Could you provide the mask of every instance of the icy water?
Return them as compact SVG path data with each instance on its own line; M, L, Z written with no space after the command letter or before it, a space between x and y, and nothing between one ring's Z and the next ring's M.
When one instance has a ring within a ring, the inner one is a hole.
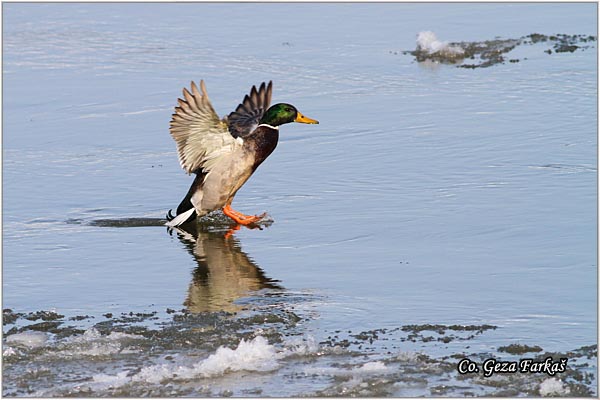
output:
M442 43L517 39L533 34L597 35L596 4L3 4L3 396L362 396L597 395L597 41L588 41L573 51L556 53L548 42L521 44L507 53L505 63L474 69L414 60L417 33L432 30ZM273 102L289 102L321 125L283 125L279 147L235 197L234 208L247 213L269 212L270 220L258 229L243 228L228 236L229 221L217 213L190 231L169 231L161 224L166 211L177 206L192 180L181 170L167 126L181 88L204 78L216 112L223 116L234 109L253 84L274 80ZM516 361L526 358L568 360L565 372L484 375L483 360ZM460 376L456 368L463 357L478 363L480 372Z

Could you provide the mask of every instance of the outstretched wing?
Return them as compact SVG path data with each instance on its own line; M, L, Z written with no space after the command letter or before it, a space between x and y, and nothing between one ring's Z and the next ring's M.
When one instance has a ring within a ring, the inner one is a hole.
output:
M267 85L263 82L258 90L253 86L249 95L245 95L243 102L239 104L235 111L229 114L227 118L231 135L235 137L243 137L251 133L257 126L260 120L270 105L272 90L272 80Z
M241 146L241 143L230 134L227 123L219 119L209 100L203 79L200 83L201 94L193 80L191 84L191 93L184 87L183 92L184 99L178 99L179 106L176 107L170 123L170 132L176 143L180 163L183 169L189 173L195 172L201 169L208 171L224 156L232 152L236 146Z

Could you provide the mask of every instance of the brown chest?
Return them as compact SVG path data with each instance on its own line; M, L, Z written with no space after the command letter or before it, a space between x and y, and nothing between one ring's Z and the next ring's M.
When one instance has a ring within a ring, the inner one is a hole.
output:
M278 129L273 128L266 126L259 126L251 136L245 139L246 141L246 148L254 154L254 162L252 170L253 171L274 151L278 143L279 133Z

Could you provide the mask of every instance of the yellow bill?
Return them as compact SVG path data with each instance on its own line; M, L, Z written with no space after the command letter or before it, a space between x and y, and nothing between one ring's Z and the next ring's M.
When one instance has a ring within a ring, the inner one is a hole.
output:
M297 116L295 120L293 121L296 122L310 124L319 124L319 121L309 118L305 116L299 112L297 112Z

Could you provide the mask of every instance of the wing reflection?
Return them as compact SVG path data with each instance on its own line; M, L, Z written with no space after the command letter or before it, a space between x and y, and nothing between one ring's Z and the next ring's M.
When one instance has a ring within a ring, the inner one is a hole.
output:
M199 265L193 271L193 275L184 304L190 312L211 312L222 311L235 312L244 308L234 302L239 299L261 289L283 289L276 281L267 277L264 272L242 249L238 239L223 232L216 232L204 231L202 227L194 225L174 229L178 237Z

